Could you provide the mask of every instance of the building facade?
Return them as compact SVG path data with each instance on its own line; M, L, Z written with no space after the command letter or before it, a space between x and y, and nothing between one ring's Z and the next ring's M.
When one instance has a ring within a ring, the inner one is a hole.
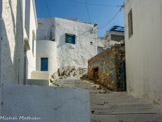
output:
M26 84L27 79L31 79L32 73L35 69L35 62L36 50L35 45L36 41L36 33L37 23L35 9L34 0L0 0L0 117L1 115L0 121L18 121L22 122L25 120L29 121L48 122L56 121L67 122L90 122L90 108L89 95L88 91L72 88L44 87L38 86L24 85L21 84Z
M26 45L24 46L26 47L24 53L24 58L25 62L24 62L26 66L24 72L25 70L25 75L23 76L26 76L26 79L31 79L31 75L33 71L36 71L36 31L38 26L37 22L37 18L35 6L35 1L33 0L25 0L24 3L24 8L25 6L24 13L24 35L26 35L25 42Z
M126 0L125 3L124 13L125 23L125 35L126 53L126 57L127 85L127 89L128 91L136 96L143 98L155 104L162 105L162 87L161 89L162 83L162 64L161 66L162 58L162 33L161 35L162 29L162 18L161 14L162 8L162 1L160 0L152 1L154 0Z
M80 22L76 19L60 18L54 17L56 18L44 18L38 19L38 25L39 23L37 34L37 40L38 38L37 45L37 70L40 71L47 71L49 70L51 74L57 71L57 68L59 68L67 66L72 66L86 68L88 67L88 61L89 59L97 54L97 28L93 25L88 23ZM44 51L40 53L40 51L43 47L44 43L46 43L44 47ZM49 50L53 49L52 50L54 51L47 51ZM47 45L52 45L48 48L49 46ZM44 54L47 52L49 54Z
M34 60L30 58L30 53L25 56L25 52L28 50L27 54L28 53L30 52L30 47L32 47L33 46L31 42L32 35L30 34L31 30L35 31L35 35L36 33L36 28L32 29L29 25L31 23L36 22L32 19L31 15L34 14L35 9L34 0L22 0L24 1L18 0L12 0L14 1L8 0L1 0L0 3L0 101L2 106L3 100L3 92L4 94L3 87L4 85L13 84L24 84L26 83L26 79L30 77L25 75L30 73L30 71L26 69L30 69L29 65L25 64L26 60L31 60L31 62L35 62ZM35 24L31 26L35 27Z
M1 35L1 64L1 69L4 69L1 73L1 82L2 80L4 84L25 84L26 80L26 79L30 79L32 70L36 70L35 65L36 65L35 52L36 52L35 45L36 35L37 23L34 0L27 0L22 1L18 0L12 1L7 1L3 0L1 6Z
M1 26L0 33L1 39L0 41L1 45L0 49L1 55L0 53L1 59L1 65L0 63L1 68L1 72L0 77L1 75L1 80L2 84L22 84L24 79L23 80L24 72L24 49L23 44L24 46L23 37L23 29L22 25L23 21L21 17L22 13L22 11L18 11L16 10L19 9L21 10L22 4L20 0L10 1L2 0L0 5L1 7L1 20L0 22Z
M118 26L113 26L110 30L106 32L104 36L105 40L108 40L108 43L109 47L114 46L112 45L124 43L124 27Z
M124 27L120 26L113 26L108 32L107 30L104 36L105 37L100 37L96 38L98 39L98 46L97 48L98 54L102 52L108 48L110 48L116 44L120 44L124 43Z

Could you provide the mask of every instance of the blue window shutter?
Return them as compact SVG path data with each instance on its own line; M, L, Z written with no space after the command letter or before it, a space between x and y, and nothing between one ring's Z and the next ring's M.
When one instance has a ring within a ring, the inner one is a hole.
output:
M76 37L75 35L67 34L66 32L65 37L65 42L68 43L75 44L76 42L75 43Z
M65 34L65 42L68 43L68 36L69 35Z
M41 71L48 71L48 58L41 58Z
M73 39L73 44L75 44L76 36L74 34Z

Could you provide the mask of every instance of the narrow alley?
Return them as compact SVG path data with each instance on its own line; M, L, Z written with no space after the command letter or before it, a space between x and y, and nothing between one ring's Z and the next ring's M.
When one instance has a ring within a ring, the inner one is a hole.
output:
M65 86L79 88L88 90L90 94L91 113L91 122L111 122L115 121L120 122L141 122L150 121L148 122L156 121L161 122L162 118L162 115L161 110L151 104L144 102L139 99L132 96L126 92L112 92L104 89L99 85L97 85L91 82L85 80L81 80L79 77L76 77L72 78L62 79L55 82L55 83L61 87L61 86Z
M17 122L109 122L162 122L162 25L162 0L70 0L0 0L0 122L6 121Z

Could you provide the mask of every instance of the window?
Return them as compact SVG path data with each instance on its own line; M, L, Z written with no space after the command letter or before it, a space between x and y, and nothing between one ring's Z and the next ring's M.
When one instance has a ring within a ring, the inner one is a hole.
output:
M65 42L68 43L75 44L76 36L71 34L65 34Z
M48 58L41 58L41 71L48 71Z
M132 13L132 9L131 9L128 15L128 29L129 39L133 34L133 22Z

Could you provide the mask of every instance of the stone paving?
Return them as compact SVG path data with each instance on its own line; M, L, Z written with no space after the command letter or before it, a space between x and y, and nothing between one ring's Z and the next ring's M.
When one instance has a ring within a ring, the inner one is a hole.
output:
M136 98L125 92L113 92L100 88L102 87L91 82L84 80L80 80L79 76L75 78L70 78L62 80L59 80L55 83L58 84L60 86L65 86L74 87L78 88L85 89L89 90L90 94L91 114L92 112L91 118L91 122L162 122L162 110L156 107L137 98Z

